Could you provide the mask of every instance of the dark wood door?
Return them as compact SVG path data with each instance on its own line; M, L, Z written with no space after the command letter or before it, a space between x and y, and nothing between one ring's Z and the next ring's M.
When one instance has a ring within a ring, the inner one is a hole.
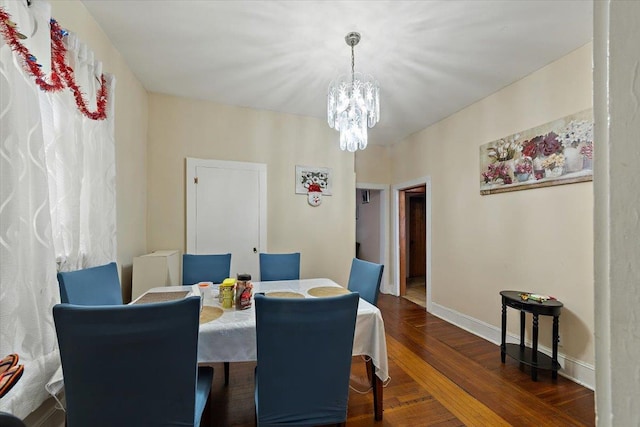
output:
M425 215L425 194L410 197L409 202L409 257L409 277L425 276L426 272L426 238Z

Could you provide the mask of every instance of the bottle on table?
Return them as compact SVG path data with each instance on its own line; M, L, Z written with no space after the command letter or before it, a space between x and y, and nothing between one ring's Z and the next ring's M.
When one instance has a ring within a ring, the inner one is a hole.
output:
M252 288L253 286L251 282L251 274L237 274L236 291L236 296L235 301L236 305L236 309L240 310L245 309L250 307L251 303Z

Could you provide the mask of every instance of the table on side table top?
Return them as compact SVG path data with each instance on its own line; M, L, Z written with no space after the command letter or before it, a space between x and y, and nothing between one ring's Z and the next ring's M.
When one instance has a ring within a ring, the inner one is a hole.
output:
M501 349L501 362L505 364L505 354L531 367L531 377L533 381L537 381L537 369L552 370L552 378L557 378L557 372L561 367L558 361L559 317L563 304L557 300L548 300L544 302L539 302L531 300L523 300L520 295L527 292L507 290L499 292L502 298L502 326ZM538 319L539 315L553 316L552 349L552 358L538 351ZM520 311L520 344L506 344L506 336L507 306ZM533 314L532 348L526 347L524 343L526 312Z

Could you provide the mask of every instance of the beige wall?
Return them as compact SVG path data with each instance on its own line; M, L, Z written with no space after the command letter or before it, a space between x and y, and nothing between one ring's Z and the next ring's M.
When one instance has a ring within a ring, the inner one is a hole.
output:
M394 185L430 175L432 184L432 302L495 327L500 327L500 289L526 290L555 296L565 304L560 321L560 352L571 358L592 365L594 361L593 314L593 187L592 182L484 196L479 194L479 146L492 141L592 107L591 43L536 72L393 146L391 152L391 181ZM540 321L540 343L549 347L551 326L548 317ZM512 312L509 322L509 332L518 333L516 315Z
M267 243L269 252L301 251L301 277L327 277L346 286L352 257L355 252L354 155L339 150L337 132L329 128L323 120L274 112L227 106L206 102L151 93L149 107L148 188L148 238L149 250L176 248L185 251L185 157L263 163L267 165ZM334 175L333 195L324 197L321 206L315 208L308 205L306 195L295 195L295 165L331 168Z
M356 178L358 183L391 184L390 167L390 155L389 157L390 148L383 146L369 145L365 150L355 152L355 158ZM369 131L370 133L375 132L375 128Z
M146 167L148 99L146 91L130 70L119 53L112 45L109 40L80 1L52 1L52 15L61 26L77 34L94 52L97 59L103 62L103 71L116 76L115 107L116 177L117 207L117 261L120 267L124 269L123 280L123 288L130 286L130 269L133 257L146 252L146 210L147 206L146 195L146 186L147 174Z

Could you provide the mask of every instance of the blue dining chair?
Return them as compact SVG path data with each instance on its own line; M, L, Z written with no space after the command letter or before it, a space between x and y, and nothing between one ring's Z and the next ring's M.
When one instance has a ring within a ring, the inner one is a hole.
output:
M361 298L373 305L377 305L379 290L384 267L383 265L378 264L354 258L352 262L348 284L347 288L352 291L359 293Z
M377 305L380 285L384 267L383 265L361 260L357 258L353 258L350 273L347 289L353 292L358 292L361 298L373 305ZM361 356L365 362L367 375L369 381L375 388L374 367L373 362L369 356ZM374 401L376 397L374 393Z
M200 426L206 406L207 414L203 422L208 422L213 369L209 367L198 368L197 357L200 297L189 297L181 300L137 305L87 306L60 304L54 306L53 314L64 375L65 388L67 427L160 426Z
M260 274L260 281L266 281L291 280L298 280L300 276L300 252L294 253L279 254L259 253Z
M59 285L60 297L62 303L70 303L80 305L123 305L122 294L116 263L113 262L103 265L70 272L58 272L57 278Z
M192 285L201 282L205 282L222 283L222 281L230 276L231 253L225 254L184 254L182 267L183 271L182 276L182 281L183 285Z
M255 382L256 419L258 427L285 426L312 426L330 424L344 425L346 420L353 341L359 296L356 292L334 297L320 298L278 298L255 294L255 305L257 348L257 362Z
M231 253L225 254L183 254L183 262L182 269L183 285L192 285L201 282L205 282L222 283L222 281L230 276ZM229 385L229 362L224 362L224 369L225 385Z

